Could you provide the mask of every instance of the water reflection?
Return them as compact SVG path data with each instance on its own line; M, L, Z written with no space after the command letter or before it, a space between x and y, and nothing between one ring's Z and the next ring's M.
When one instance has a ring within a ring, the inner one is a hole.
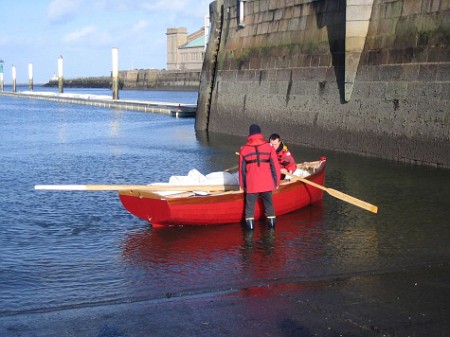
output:
M213 226L191 227L147 228L130 233L123 242L122 255L125 261L132 269L131 275L144 283L147 278L153 281L164 269L164 278L178 284L201 286L207 284L223 285L254 283L255 279L270 279L286 277L293 270L299 270L298 262L304 266L304 270L310 270L313 266L308 266L313 256L323 256L324 242L322 226L323 212L322 205L318 203L308 208L278 217L275 230L268 229L264 222L259 222L253 232L248 232L238 224Z

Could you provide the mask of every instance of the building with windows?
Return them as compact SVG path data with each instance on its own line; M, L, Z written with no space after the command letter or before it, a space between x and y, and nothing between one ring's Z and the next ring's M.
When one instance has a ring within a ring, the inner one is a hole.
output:
M187 29L182 27L183 28L168 28L166 33L167 37L167 70L185 70L189 71L194 70L201 70L204 56L206 43L205 29L202 28L195 32L190 34L187 33Z

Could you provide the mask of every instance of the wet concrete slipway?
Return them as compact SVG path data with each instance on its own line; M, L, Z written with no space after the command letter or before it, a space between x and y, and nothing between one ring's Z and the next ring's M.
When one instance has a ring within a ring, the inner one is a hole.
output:
M103 337L136 336L367 336L449 336L449 280L448 264L403 268L375 273L364 273L360 275L336 275L326 278L303 281L298 279L261 281L256 285L235 289L212 289L198 293L180 293L158 299L142 299L124 303L104 303L95 305L21 314L1 318L2 336L94 336Z
M167 180L171 175L184 175L194 167L204 174L236 165L235 152L243 142L244 138L194 133L194 119L177 119L170 116L2 96L0 100L0 152L2 192L0 201L0 337L31 336L47 337L76 336L108 337L165 336L450 336L450 245L450 171L440 169L407 165L320 150L290 146L299 163L327 156L326 185L379 206L379 214L373 214L325 194L323 202L278 218L276 229L272 232L260 221L253 232L247 232L238 224L218 226L155 228L125 212L115 192L53 192L32 190L35 184L95 183L138 184Z

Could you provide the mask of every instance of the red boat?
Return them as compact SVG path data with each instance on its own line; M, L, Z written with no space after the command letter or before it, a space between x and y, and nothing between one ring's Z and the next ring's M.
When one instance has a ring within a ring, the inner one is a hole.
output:
M244 210L244 193L236 190L203 195L197 195L193 193L182 193L165 197L159 194L141 189L125 190L119 192L120 199L125 208L132 214L151 223L153 227L176 225L212 225L234 223L239 223L243 220ZM323 190L302 182L293 180L283 180L278 189L273 192L273 200L276 216L283 215L305 207L323 199ZM299 164L298 167L306 170L311 174L304 178L319 185L324 186L326 159L306 164ZM255 210L255 219L261 219L264 215L261 199L257 204Z

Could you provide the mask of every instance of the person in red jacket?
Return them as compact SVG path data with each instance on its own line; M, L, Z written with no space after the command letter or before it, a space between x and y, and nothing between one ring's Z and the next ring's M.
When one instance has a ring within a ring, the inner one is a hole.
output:
M245 221L248 229L253 230L254 226L254 211L256 202L259 196L262 198L264 206L264 213L267 218L269 228L274 228L276 218L272 198L272 191L276 189L280 183L280 168L275 150L264 138L260 126L256 124L252 124L249 128L249 135L247 139L247 143L241 147L239 155L239 179L240 187L245 191Z
M269 141L276 151L277 156L279 163L281 167L281 178L284 178L285 173L289 173L293 174L297 170L297 166L294 158L291 153L288 149L286 145L282 142L279 134L274 133L269 137Z

